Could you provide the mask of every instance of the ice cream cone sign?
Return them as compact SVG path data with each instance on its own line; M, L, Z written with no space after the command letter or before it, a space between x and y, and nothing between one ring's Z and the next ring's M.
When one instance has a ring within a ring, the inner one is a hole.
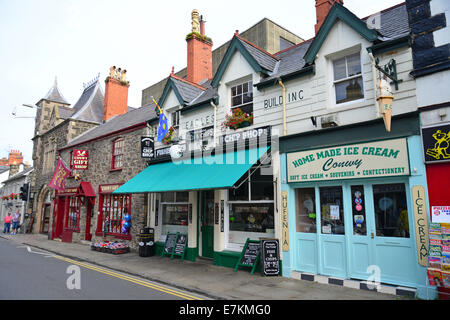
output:
M392 92L391 87L389 83L386 79L380 79L378 85L377 96L377 100L380 112L383 116L383 119L385 124L386 132L390 132L391 128L392 106L393 100L394 98Z

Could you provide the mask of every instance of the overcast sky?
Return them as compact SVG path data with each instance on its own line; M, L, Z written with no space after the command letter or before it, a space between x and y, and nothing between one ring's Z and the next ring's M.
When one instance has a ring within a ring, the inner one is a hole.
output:
M315 0L306 0L210 1L204 1L96 0L0 0L0 157L7 157L10 149L17 149L23 152L24 158L32 164L32 141L34 126L34 118L14 118L11 113L16 110L16 116L35 116L35 110L26 108L21 104L35 104L49 91L56 76L60 91L72 106L82 93L84 83L89 82L100 73L100 80L104 80L108 74L109 67L113 65L126 69L130 84L128 104L133 107L141 106L142 90L168 76L173 65L176 72L186 66L186 35L191 29L191 10L197 8L206 21L206 33L214 42L213 50L232 38L235 30L244 31L266 17L306 40L314 36L315 12ZM345 0L344 5L359 17L365 17L402 2L401 0Z

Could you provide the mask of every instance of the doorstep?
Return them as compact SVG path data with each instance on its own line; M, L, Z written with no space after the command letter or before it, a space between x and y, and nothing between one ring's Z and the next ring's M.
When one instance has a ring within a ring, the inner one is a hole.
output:
M375 287L374 285L364 280L346 279L342 278L330 277L327 276L301 272L297 271L291 271L291 278L301 280L312 281L324 284L330 284L334 285L343 286L355 289L365 290L394 295L411 298L415 298L417 289L408 287L398 286L385 284L381 284Z

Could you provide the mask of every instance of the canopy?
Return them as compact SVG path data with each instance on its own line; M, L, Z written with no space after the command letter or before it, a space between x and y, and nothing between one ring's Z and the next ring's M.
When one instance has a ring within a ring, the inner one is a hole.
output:
M168 162L151 165L138 174L113 192L113 194L157 192L228 188L233 186L245 172L249 170L267 151L270 147L264 147L245 150L239 150L235 152L225 153L199 158Z

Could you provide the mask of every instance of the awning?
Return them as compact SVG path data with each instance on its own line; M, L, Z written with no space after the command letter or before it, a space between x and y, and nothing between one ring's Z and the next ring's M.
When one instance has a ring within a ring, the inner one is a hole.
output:
M79 188L78 186L77 195L80 195L88 197L96 197L95 191L94 190L90 182L81 182Z
M173 161L151 165L138 174L113 192L113 194L142 193L153 192L178 191L229 188L233 186L245 172L249 170L267 151L270 147L264 147L247 150L239 150L239 151L179 161Z

